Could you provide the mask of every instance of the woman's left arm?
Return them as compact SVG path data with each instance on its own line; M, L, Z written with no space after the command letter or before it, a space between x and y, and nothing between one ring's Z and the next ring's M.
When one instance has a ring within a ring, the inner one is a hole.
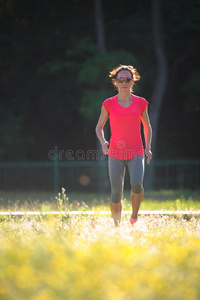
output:
M147 163L149 164L151 160L152 156L151 147L152 134L152 130L148 114L148 112L147 107L143 113L142 112L141 118L143 125L144 130L145 144L145 153L147 157Z

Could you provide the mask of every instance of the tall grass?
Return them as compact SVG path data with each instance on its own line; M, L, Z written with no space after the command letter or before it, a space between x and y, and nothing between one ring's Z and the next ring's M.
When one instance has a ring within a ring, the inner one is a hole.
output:
M59 204L55 194L51 192L0 192L0 210L4 211L8 210L13 211L41 211L60 210L60 206L62 203L63 209L66 204L69 210L80 210L85 209L89 210L93 209L100 210L109 210L110 193L70 193L65 191L67 202L65 201ZM200 210L200 191L178 190L162 190L160 191L149 191L145 192L143 200L141 204L141 210ZM130 210L131 206L129 192L125 191L123 197L123 206L124 210Z
M189 219L170 217L140 217L139 222L133 227L129 225L128 218L123 217L121 227L115 228L110 217L102 217L98 216L44 217L38 217L15 219L8 218L0 221L0 299L5 300L83 300L132 300L136 299L143 300L157 299L184 300L200 300L200 219L193 217Z

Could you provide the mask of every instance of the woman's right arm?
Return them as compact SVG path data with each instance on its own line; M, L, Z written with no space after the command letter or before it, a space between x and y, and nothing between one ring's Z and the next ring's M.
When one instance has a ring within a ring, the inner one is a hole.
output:
M104 106L102 106L101 113L101 114L98 121L95 131L96 131L96 134L102 146L102 150L105 155L107 155L109 151L108 148L109 142L106 141L104 137L104 133L103 129L106 122L108 118L108 114Z

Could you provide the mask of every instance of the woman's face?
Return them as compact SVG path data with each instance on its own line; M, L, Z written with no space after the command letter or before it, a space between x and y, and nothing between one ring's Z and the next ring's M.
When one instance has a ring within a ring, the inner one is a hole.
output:
M132 89L133 83L134 85L134 79L133 81L132 75L129 71L123 70L118 73L117 78L115 82L118 89L118 91L131 91ZM120 82L121 81L123 82Z

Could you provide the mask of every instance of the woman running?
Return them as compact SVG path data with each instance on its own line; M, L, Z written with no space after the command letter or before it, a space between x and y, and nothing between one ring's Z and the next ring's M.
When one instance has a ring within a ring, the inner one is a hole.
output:
M152 159L151 145L152 131L149 119L147 107L148 103L145 99L133 94L133 89L134 81L140 80L140 76L136 69L132 66L120 65L120 66L112 70L109 75L112 79L113 84L118 91L118 94L111 98L105 100L102 105L101 115L100 116L96 128L96 134L102 146L103 153L108 156L108 167L111 186L111 196L110 207L113 219L116 226L120 224L122 206L121 201L123 190L125 171L125 167L127 166L129 172L131 189L130 197L132 205L132 214L130 218L130 223L133 225L138 219L138 213L144 193L143 185L144 167L144 152L146 156L148 165ZM103 128L108 118L110 119L111 138L109 142L105 140ZM141 120L144 128L145 146L145 152L143 149L141 134Z

